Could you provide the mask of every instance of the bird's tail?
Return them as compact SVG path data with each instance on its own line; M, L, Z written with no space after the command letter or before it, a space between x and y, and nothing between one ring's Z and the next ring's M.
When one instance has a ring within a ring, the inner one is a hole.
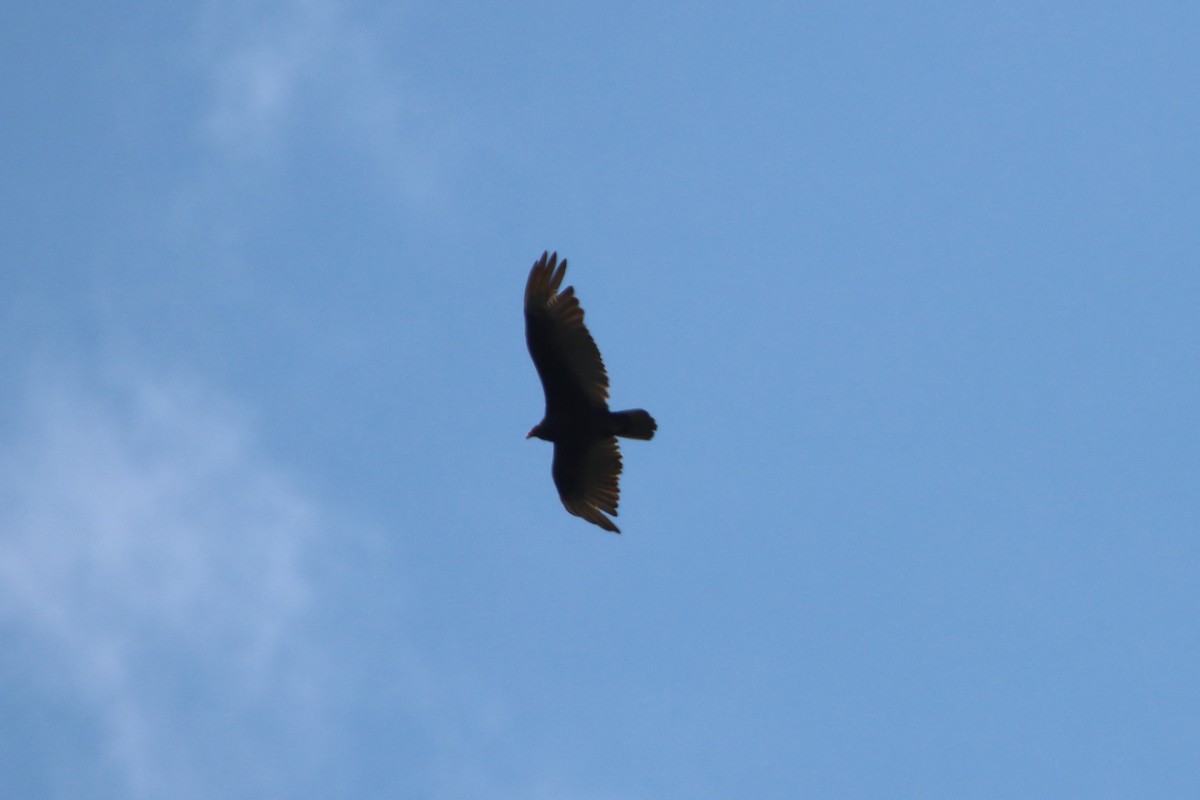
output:
M614 435L643 440L651 440L657 429L657 424L651 415L643 409L615 412L611 414Z

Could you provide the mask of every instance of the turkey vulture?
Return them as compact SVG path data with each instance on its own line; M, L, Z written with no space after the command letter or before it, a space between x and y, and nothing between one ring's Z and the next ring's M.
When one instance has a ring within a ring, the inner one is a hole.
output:
M608 378L600 353L584 322L584 314L572 286L560 291L568 260L557 261L557 253L544 253L531 269L526 288L524 302L527 346L544 388L546 406L544 418L527 434L554 443L552 475L563 504L569 512L616 534L620 530L605 514L616 516L619 492L618 481L622 465L616 436L652 440L658 425L645 410L611 412L608 407Z

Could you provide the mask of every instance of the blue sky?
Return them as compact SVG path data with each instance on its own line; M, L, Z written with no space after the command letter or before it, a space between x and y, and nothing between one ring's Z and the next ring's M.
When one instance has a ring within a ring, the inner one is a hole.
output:
M199 3L5 4L0 53L0 320L0 782L24 798L867 798L1196 797L1200 791L1200 502L1200 324L1200 12L1190 3L365 3L215 0ZM522 438L541 415L541 391L524 347L520 302L529 265L546 248L563 254L612 377L614 405L647 407L661 426L654 442L626 444L619 538L567 515L553 491L549 445Z

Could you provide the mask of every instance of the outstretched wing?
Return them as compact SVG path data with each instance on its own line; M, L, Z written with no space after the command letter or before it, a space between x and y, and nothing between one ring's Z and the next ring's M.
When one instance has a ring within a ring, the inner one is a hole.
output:
M559 292L567 265L567 259L558 262L556 254L545 253L531 268L525 292L525 311L527 344L545 391L547 408L562 403L606 406L608 397L608 378L599 350L584 323L584 313L571 286Z
M569 512L614 533L620 533L619 529L605 514L616 516L619 497L619 478L622 468L621 457L616 437L587 440L568 440L555 443L552 474L561 499Z

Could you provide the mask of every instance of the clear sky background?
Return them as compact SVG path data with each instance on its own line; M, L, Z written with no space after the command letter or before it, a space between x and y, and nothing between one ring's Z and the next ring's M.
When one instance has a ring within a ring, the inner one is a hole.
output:
M11 798L427 798L645 800L652 798L1192 798L1200 796L1200 8L1194 2L522 3L135 2L0 5L0 776ZM550 445L522 438L542 414L542 392L524 347L521 299L529 267L545 248L562 253L609 368L616 407L645 406L661 425L655 441L626 443L619 538L566 514L550 482Z

